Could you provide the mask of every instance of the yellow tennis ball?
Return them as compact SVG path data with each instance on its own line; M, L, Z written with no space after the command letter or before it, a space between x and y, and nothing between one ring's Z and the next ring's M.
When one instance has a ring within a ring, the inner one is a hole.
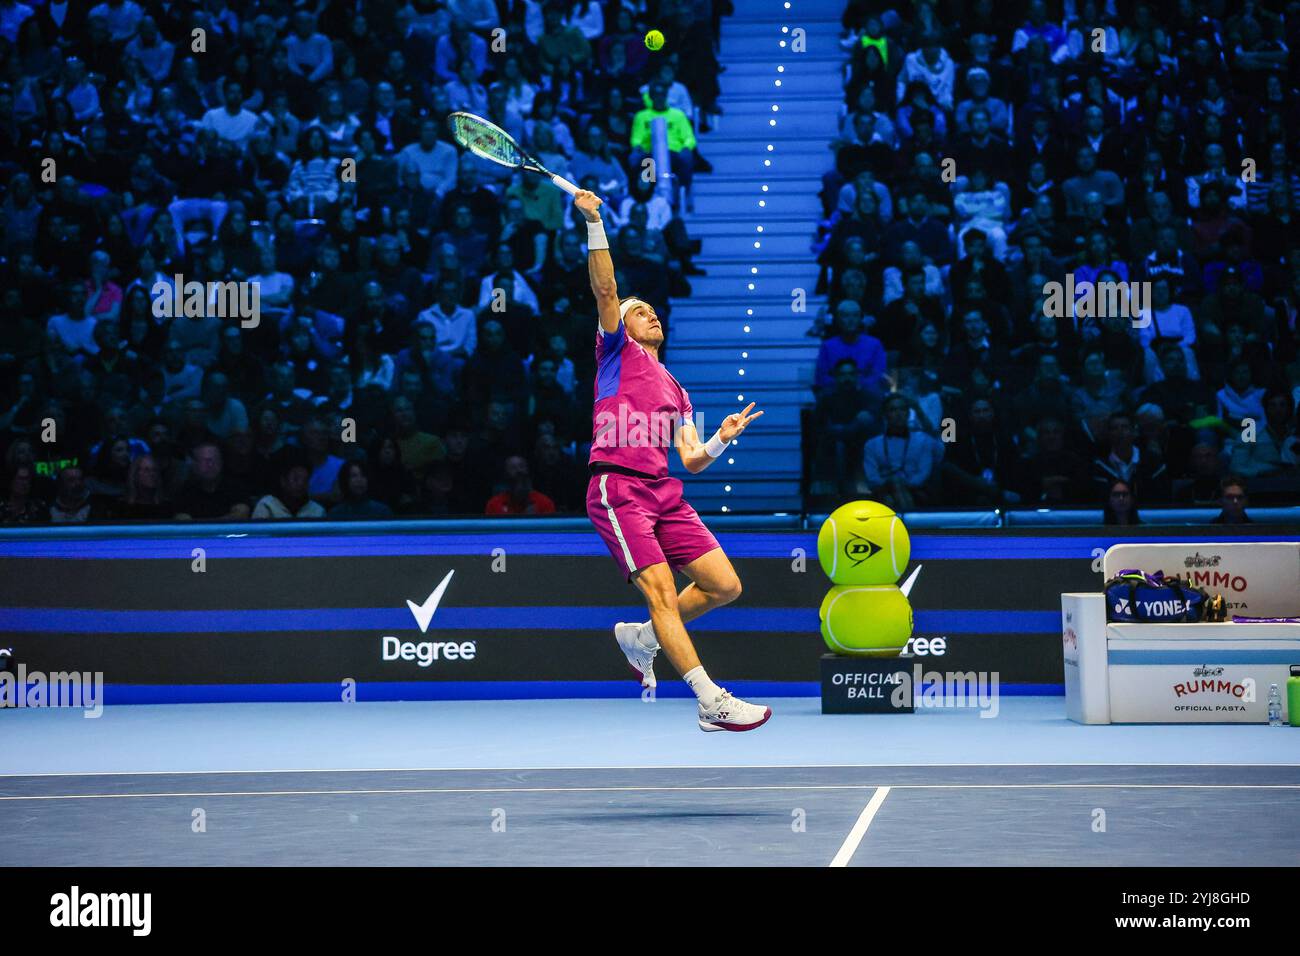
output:
M665 38L662 32L657 30L651 30L645 35L644 42L646 47L652 51L657 51L662 48L665 42Z
M896 585L857 586L853 585L836 585L830 589L823 601L819 612L821 632L826 646L836 654L887 658L896 657L902 652L913 632L913 613L908 599Z
M874 501L860 500L840 506L827 517L818 534L818 555L822 568L835 585L876 585L896 583L904 572L910 559L910 537L901 519L887 506Z

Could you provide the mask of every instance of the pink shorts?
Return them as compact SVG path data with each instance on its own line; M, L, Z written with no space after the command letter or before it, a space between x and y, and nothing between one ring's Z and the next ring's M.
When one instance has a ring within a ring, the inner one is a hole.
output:
M714 536L705 526L696 511L682 497L683 485L679 479L672 477L649 479L605 471L591 477L587 497L587 513L628 580L634 572L651 565L666 562L674 572L719 546Z

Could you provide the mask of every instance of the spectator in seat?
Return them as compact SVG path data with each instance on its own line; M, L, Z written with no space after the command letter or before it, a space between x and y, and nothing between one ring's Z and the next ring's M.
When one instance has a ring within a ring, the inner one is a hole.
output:
M484 277L481 283L476 307L481 313L487 310L500 311L493 303L500 298L495 295L495 290L501 288L505 279L509 279L513 283L512 296L514 300L527 307L534 313L540 312L540 307L536 295L525 279L514 267L515 259L514 252L508 244L503 244L496 247L493 262L495 269L492 273Z
M278 465L278 494L266 494L258 500L252 512L252 519L320 518L325 516L325 509L308 495L310 466L298 449L286 449L281 455Z
M392 401L391 412L394 430L400 450L402 464L409 475L418 483L432 464L446 458L446 447L442 440L435 435L421 431L418 426L413 403L407 397L398 397Z
M1066 445L1066 425L1062 419L1044 416L1037 422L1035 430L1035 447L1033 453L1021 463L1017 477L1017 487L1025 505L1033 507L1062 507L1078 502L1086 490L1086 461Z
M338 474L339 502L329 509L328 516L331 520L339 520L392 517L393 511L388 505L370 496L368 469L364 462L350 461L341 466Z
M300 10L293 16L293 33L286 38L284 46L288 54L287 65L289 72L309 86L314 86L330 75L333 69L333 50L330 38L316 31L315 17L308 10Z
M987 398L975 398L970 404L965 426L958 428L955 442L945 452L942 473L950 491L945 500L980 506L995 506L1018 500L1018 496L1010 489L1016 463L1014 443L1001 427L992 401Z
M813 467L815 479L830 483L830 491L837 495L856 493L856 479L861 476L864 445L869 436L879 429L878 400L861 387L857 366L852 359L845 358L836 363L832 385L818 396L814 416L817 440Z
M49 521L54 524L76 524L85 523L91 515L90 495L83 469L77 466L68 466L59 471L56 481L57 494L49 509Z
M1255 385L1251 363L1244 358L1237 358L1229 365L1226 384L1217 393L1216 414L1230 426L1237 427L1246 419L1250 419L1258 424L1264 422L1266 417L1263 401L1266 389Z
M452 246L461 262L482 262L486 259L491 240L489 230L476 223L471 204L458 200L443 207L451 213L448 227L433 237L431 243L431 260L428 271L435 271L438 265L437 259L447 246Z
M1011 155L1009 146L1005 139L992 131L989 113L985 107L980 106L971 110L969 117L969 133L957 138L952 150L957 163L958 175L970 176L974 168L981 167L986 172L1009 169L1011 165ZM1009 205L1010 199L1008 190L1007 200Z
M1143 279L1153 282L1160 278L1168 280L1171 297L1177 300L1186 300L1201 293L1203 286L1201 265L1192 255L1178 247L1178 229L1171 223L1156 228L1154 247L1140 264L1139 271Z
M226 79L222 85L223 105L207 111L199 123L203 128L212 130L219 138L233 144L242 151L262 121L258 115L243 107L243 89L238 80Z
M339 199L338 163L328 154L328 141L321 127L312 126L303 131L297 158L291 169L285 195L295 215L301 218L324 215Z
M1092 461L1091 476L1093 487L1099 491L1109 489L1113 481L1122 480L1132 487L1142 488L1166 480L1166 467L1164 461L1155 461L1143 456L1137 444L1137 437L1131 417L1125 413L1117 413L1108 419L1105 446L1108 450L1104 457L1099 456Z
M944 445L937 439L921 431L913 431L908 424L912 408L911 400L897 392L887 398L884 404L885 432L867 441L864 452L864 471L873 495L897 511L906 511L932 503L934 499L933 490L944 454Z
M438 138L438 127L432 119L421 123L419 140L404 147L397 155L399 167L414 167L419 173L421 187L441 197L456 184L458 157L454 147Z
M928 33L920 37L920 47L907 55L898 76L896 94L900 102L904 99L910 83L923 82L936 102L946 111L952 111L955 79L955 62L942 45L940 36L936 33Z
M482 160L467 151L458 158L455 187L444 195L438 223L443 230L452 227L455 212L462 205L468 205L475 228L488 236L492 236L500 217L500 200L495 192L481 184L480 167Z
M1146 347L1146 381L1154 382L1163 377L1155 354L1168 344L1182 349L1189 378L1195 381L1201 380L1194 347L1196 343L1196 325L1190 309L1173 300L1170 280L1162 277L1151 282L1151 298L1138 321L1146 321L1138 330L1139 343Z
M549 423L558 439L567 444L581 436L585 423L580 420L579 408L573 397L557 381L557 361L547 353L536 358L531 369L531 388L528 400L528 417L535 427Z
M816 369L815 383L818 390L828 389L833 383L833 371L844 358L853 361L858 370L860 387L869 395L878 396L883 392L883 384L886 367L886 357L881 341L862 330L863 315L857 302L846 300L838 305L836 312L837 335L823 342L819 354Z
M928 266L912 268L902 276L902 296L891 301L882 311L880 319L872 329L888 352L902 351L908 348L916 332L926 324L932 324L942 331L946 324L944 312L938 294L932 294L927 287ZM903 249L918 249L915 243L907 243Z
M973 372L977 369L983 370L991 383L999 382L1011 366L1010 356L1006 348L993 340L988 323L982 311L977 308L965 310L961 317L960 335L950 349L945 369L944 378L946 382L959 385L969 382Z
M1186 178L1187 206L1193 210L1201 206L1201 191L1208 183L1215 183L1224 191L1227 204L1233 210L1245 211L1247 204L1246 184L1239 174L1235 175L1227 171L1226 156L1223 146L1216 142L1210 142L1204 147L1202 172Z
M899 264L887 266L882 273L882 291L881 302L886 307L905 295L904 282L914 271L920 271L923 275L922 293L924 297L937 299L944 294L944 277L938 267L926 261L917 242L907 241L899 247ZM960 280L953 285L961 286Z
M958 103L955 113L955 123L957 132L962 135L969 131L971 113L977 108L983 108L987 113L989 129L995 134L1005 139L1011 136L1010 113L1006 104L1002 100L989 95L991 80L989 71L981 66L972 66L965 74L966 86L970 94L969 98Z
M1221 495L1221 483L1224 476L1224 459L1216 434L1203 431L1189 453L1187 474L1173 482L1172 500L1177 503L1202 505L1219 502Z
M1249 502L1245 480L1239 476L1233 475L1225 478L1220 482L1219 493L1220 513L1210 521L1214 524L1235 525L1253 523L1246 510Z
M214 442L201 442L193 447L190 454L190 476L176 499L174 517L181 520L241 520L249 517L250 510L243 492L223 477L223 457L219 447Z
M137 457L131 461L127 473L125 492L122 498L109 503L105 511L105 517L116 520L148 520L159 521L169 519L174 510L171 504L164 499L162 473L158 462L153 455L145 454Z
M457 375L457 363L451 354L438 346L437 329L429 322L417 322L412 324L410 331L410 345L398 353L394 361L394 380L399 386L402 376L409 372L417 374L423 384L429 388L441 399L449 399L454 394Z
M1101 349L1092 348L1087 350L1083 362L1079 385L1073 390L1071 398L1071 411L1074 422L1080 426L1086 434L1100 434L1110 416L1119 412L1125 406L1126 388L1121 374L1107 367L1105 354Z
M582 68L591 58L592 52L590 42L581 30L564 22L564 10L561 4L551 0L543 9L544 32L537 42L537 54L540 67L544 73L554 73L558 60L565 58L576 68Z
M214 436L220 439L227 439L234 431L246 431L249 427L249 417L244 404L236 397L231 394L229 379L225 374L215 369L211 369L206 373L201 390L201 396L207 411L207 429Z
M328 504L337 501L341 492L338 477L344 463L342 459L330 453L330 433L326 420L318 415L307 420L300 433L301 447L306 454L306 462L309 467L308 493L313 499Z
M40 524L49 520L51 516L49 508L42 499L33 495L35 471L31 464L23 463L10 468L6 488L7 494L0 506L0 525L6 526Z
M605 129L598 124L593 123L587 127L582 146L570 164L570 170L578 180L590 174L597 177L599 194L613 201L628 194L629 186L627 174L611 149Z
M1139 392L1139 400L1143 403L1153 403L1160 406L1172 420L1185 424L1199 418L1207 417L1214 408L1214 398L1210 390L1201 382L1190 379L1186 355L1182 347L1171 343L1159 348L1159 363L1162 379Z
M1295 477L1300 458L1300 438L1295 435L1293 403L1290 395L1282 389L1272 388L1263 397L1265 416L1263 422L1257 422L1252 430L1239 429L1231 445L1231 471L1246 478L1251 478L1289 474Z
M926 257L933 263L942 266L952 262L952 251L947 227L931 214L928 188L918 183L908 196L908 202L904 217L893 222L885 229L884 255L885 261L892 264L901 261L900 250L903 243L910 241L916 242Z
M639 169L644 158L653 154L651 123L661 117L666 121L667 145L672 172L682 186L689 189L696 164L695 150L697 143L690 119L679 110L669 106L667 102L667 88L661 82L654 82L649 89L650 105L635 114L629 142L633 151L630 166Z
M1017 392L1015 398L1016 407L1012 409L1013 424L1018 431L1030 427L1037 418L1046 415L1063 421L1069 416L1071 397L1067 376L1062 373L1060 357L1051 350L1044 348L1034 358L1033 362L1026 367L1033 377L1025 388ZM1045 323L1051 321L1043 316L1040 321Z
M161 375L163 389L161 398L164 405L179 405L185 401L199 396L204 375L203 369L188 360L182 343L174 339L169 341L164 351Z
M459 302L462 289L461 280L453 276L444 276L437 283L437 296L433 305L418 314L416 322L430 324L434 328L437 347L448 355L453 361L453 366L456 376L477 347L477 323L474 312Z
M1134 487L1131 483L1117 479L1110 483L1105 497L1103 509L1103 526L1130 526L1142 524L1138 509Z
M556 435L544 432L537 437L529 471L535 478L535 483L539 490L553 501L558 511L571 512L583 510L588 474L565 449L560 439Z
M493 496L487 501L484 512L488 516L527 514L553 514L557 510L554 502L547 496L533 488L527 460L521 456L514 455L507 458L504 464L504 474L508 489Z
M1067 216L1078 217L1084 215L1087 196L1094 192L1099 194L1105 207L1110 208L1121 206L1125 198L1123 182L1115 172L1098 168L1097 153L1089 146L1085 145L1078 148L1075 155L1076 174L1062 183L1062 192L1065 199Z
M1011 194L1005 183L992 181L986 169L976 165L971 171L964 188L954 193L953 202L956 217L955 226L958 236L958 255L964 257L968 252L968 237L975 235L981 257L987 253L992 260L1000 260L1006 256L1006 228L1011 212Z

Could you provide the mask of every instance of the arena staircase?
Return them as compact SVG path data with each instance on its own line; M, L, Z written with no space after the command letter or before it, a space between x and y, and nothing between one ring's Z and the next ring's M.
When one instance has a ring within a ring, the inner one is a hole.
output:
M706 439L724 416L755 400L766 413L720 460L699 476L688 476L676 465L687 486L688 498L699 512L800 512L800 409L812 402L811 385L819 341L806 334L822 300L813 297L818 271L809 248L819 214L820 178L834 160L829 148L843 98L843 53L838 44L842 0L792 0L788 11L781 0L742 0L721 27L721 114L713 131L699 136L701 153L714 164L713 174L695 176L693 213L685 215L690 234L703 240L703 254L695 260L709 275L691 278L692 295L673 302L668 366L690 393ZM806 31L806 53L791 52L793 35L782 27ZM791 310L795 288L806 291L805 312Z

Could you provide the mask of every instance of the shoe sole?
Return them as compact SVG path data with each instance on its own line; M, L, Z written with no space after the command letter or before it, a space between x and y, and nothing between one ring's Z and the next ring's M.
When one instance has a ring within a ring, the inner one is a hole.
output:
M627 657L627 653L622 644L618 639L618 628L624 624L621 621L620 624L615 626L614 632L616 641L621 651L625 654L625 658L629 669L635 675L643 688L657 688L657 680L652 677L648 683L644 673L632 664L631 659Z
M762 718L752 724L738 725L723 723L712 723L701 720L697 721L701 730L707 732L723 731L738 732L750 731L759 728L767 722L773 714L771 708L767 707Z

